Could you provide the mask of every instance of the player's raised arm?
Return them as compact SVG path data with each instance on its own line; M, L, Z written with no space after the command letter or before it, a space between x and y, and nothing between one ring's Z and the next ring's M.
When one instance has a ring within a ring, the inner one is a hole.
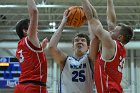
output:
M91 18L86 20L88 20L88 25L91 31L92 31L91 33L98 37L102 44L102 51L103 49L102 54L105 55L104 58L111 58L114 53L115 49L115 44L112 38L111 37L109 32L104 29L100 21L97 16L97 13L94 7L95 6L89 7L89 5L91 6L90 2L87 0L80 0L83 2L82 6L83 4L83 8L86 12L87 9L87 11L91 11L92 9L92 12L88 12L87 16L90 15L94 15L89 17ZM109 55L108 53L109 51Z
M91 4L88 0L81 0L82 2L83 9L85 12L87 18L88 24L88 28L90 35L91 39L92 37L93 39L95 34L98 38L98 34L100 38L101 36L99 35L103 35L97 32L100 32L96 30L100 27L100 29L103 29L102 25L98 18L98 16L96 10Z
M48 49L51 55L58 64L63 65L63 63L66 58L66 54L65 54L60 50L59 50L57 46L62 34L62 32L67 21L68 11L67 9L64 13L63 18L60 24L60 25L57 30L53 35L50 40L49 44Z
M93 65L96 59L99 48L99 40L96 36L92 38L91 39L89 49L89 58L91 61L92 63L93 61Z
M95 9L90 3L88 0L80 0L83 2L81 2L86 15L87 19L88 20L89 20L94 17L95 18L97 18L98 17Z
M91 37L93 33L94 34L96 35L96 36L101 38L102 34L99 33L103 30L103 27L101 23L98 18L98 16L96 10L91 4L88 0L80 0L82 1L82 5L86 15L88 23L88 27L90 32ZM99 30L101 31L98 31Z
M27 0L28 11L29 15L30 21L27 33L28 35L29 40L30 40L35 46L40 47L39 44L38 35L37 37L38 23L38 9L37 8L34 0Z
M114 7L113 0L107 0L107 12L106 10L107 17L108 31L111 31L115 29L116 23L116 15Z
M94 5L93 7L88 0L80 0L82 1L82 5L85 12L86 12L86 16L89 18L87 18L88 22L88 25L90 33L91 35L91 33L95 35L92 36L96 35L106 46L110 46L111 45L106 43L112 41L112 40L109 33L105 31L105 30L102 25L99 19L98 20L98 16L95 7L94 9Z

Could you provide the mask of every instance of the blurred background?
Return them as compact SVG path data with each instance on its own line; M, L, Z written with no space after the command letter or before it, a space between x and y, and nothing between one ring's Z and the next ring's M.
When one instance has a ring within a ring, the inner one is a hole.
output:
M16 83L18 83L18 78L20 73L20 69L19 64L16 58L15 59L15 54L17 43L19 39L15 31L15 24L20 20L24 18L28 18L28 16L27 5L26 0L0 0L0 93L13 93L13 89ZM135 33L135 35L133 39L130 43L126 45L127 51L127 56L125 66L123 72L123 76L122 85L124 89L124 93L140 93L140 78L139 80L140 74L140 1L138 0L114 0L114 2L117 18L117 23L121 22L130 25L134 29ZM39 11L39 37L40 41L44 39L46 36L50 40L51 37L58 27L61 21L64 10L71 6L77 5L81 5L80 0L35 0ZM47 47L45 50L48 60L48 80L47 85L49 93L58 93L59 83L60 70L58 65L53 60L48 52ZM78 28L74 28L66 26L62 35L62 37L58 46L61 49L70 55L72 55L72 37L73 37L75 33L82 32L88 33L87 23L85 23L85 24ZM94 5L97 10L100 19L105 29L107 28L106 15L106 4L107 6L106 0L90 0L90 2Z

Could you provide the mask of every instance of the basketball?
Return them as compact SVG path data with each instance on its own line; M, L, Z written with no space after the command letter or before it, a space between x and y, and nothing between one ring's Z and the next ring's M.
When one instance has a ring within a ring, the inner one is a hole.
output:
M69 12L69 16L67 22L66 26L67 25L68 26L75 27L79 27L85 23L86 22L86 18L85 13L82 7L80 6L72 6L68 8Z

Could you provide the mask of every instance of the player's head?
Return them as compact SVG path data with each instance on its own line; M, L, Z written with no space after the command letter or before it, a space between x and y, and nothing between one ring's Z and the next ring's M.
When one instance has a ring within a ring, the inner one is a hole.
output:
M73 43L73 48L75 53L83 54L88 51L90 43L90 40L87 34L83 33L78 33L74 36Z
M121 41L121 43L126 44L132 39L134 33L132 28L129 26L125 24L121 23L119 23L114 30L112 34L112 38L114 39L118 39L117 40Z
M24 19L20 20L18 23L17 21L16 28L16 32L20 39L21 39L27 35L27 33L25 32L27 32L30 20L28 19Z

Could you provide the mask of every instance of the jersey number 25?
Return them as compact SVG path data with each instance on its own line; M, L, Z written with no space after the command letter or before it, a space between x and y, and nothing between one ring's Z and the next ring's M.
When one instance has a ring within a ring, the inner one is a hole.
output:
M85 80L85 71L83 70L79 70L81 71L73 71L72 73L73 77L72 75L72 81L75 82L84 82Z

